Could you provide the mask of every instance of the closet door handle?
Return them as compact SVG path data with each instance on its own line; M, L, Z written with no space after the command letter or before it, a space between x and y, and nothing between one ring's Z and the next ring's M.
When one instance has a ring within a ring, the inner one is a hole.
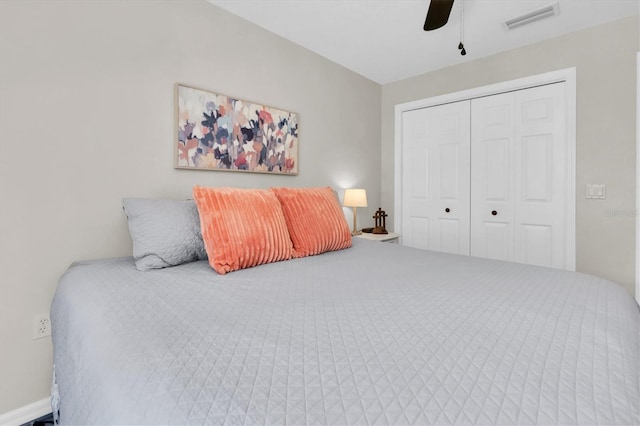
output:
M497 212L498 211L495 210L491 211L491 214L494 216L498 215L497 214Z
M450 208L446 208L445 211L447 213L451 212L450 211Z

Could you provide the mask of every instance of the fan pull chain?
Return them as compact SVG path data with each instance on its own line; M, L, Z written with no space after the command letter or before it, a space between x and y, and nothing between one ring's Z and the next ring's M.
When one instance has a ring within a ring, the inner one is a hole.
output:
M460 49L460 54L465 57L466 53L467 53L463 43L464 39L464 0L461 0L461 4L460 23L460 42L458 46L459 51Z

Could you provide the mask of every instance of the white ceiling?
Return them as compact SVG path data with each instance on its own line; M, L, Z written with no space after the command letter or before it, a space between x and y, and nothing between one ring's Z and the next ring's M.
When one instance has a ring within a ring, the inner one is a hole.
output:
M430 0L207 0L212 3L255 24L294 42L380 84L384 84L486 56L603 23L640 13L640 0L464 0L464 44L468 53L464 57L459 54L461 4L463 0L455 0L448 24L435 31L425 32L422 28ZM558 1L560 14L513 30L506 30L504 20Z

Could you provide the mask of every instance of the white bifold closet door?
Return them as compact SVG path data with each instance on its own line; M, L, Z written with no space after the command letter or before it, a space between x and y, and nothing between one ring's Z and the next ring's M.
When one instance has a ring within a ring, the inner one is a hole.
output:
M418 248L561 268L565 268L565 189L567 184L566 121L564 105L564 82L404 112L402 118L402 244Z
M560 268L565 268L565 236L566 140L563 82L471 100L471 205L470 254L476 256Z
M405 112L402 117L403 134L402 193L403 204L402 225L403 244L418 248L461 254L469 254L469 233L470 195L469 190L470 170L469 155L470 123L469 101L464 101Z

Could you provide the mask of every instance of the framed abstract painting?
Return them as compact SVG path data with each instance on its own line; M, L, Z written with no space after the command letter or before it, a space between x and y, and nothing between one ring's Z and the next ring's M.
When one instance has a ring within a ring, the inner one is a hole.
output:
M278 174L298 175L298 115L294 113L179 84L176 84L177 135L175 149L175 167L179 169L237 171Z

